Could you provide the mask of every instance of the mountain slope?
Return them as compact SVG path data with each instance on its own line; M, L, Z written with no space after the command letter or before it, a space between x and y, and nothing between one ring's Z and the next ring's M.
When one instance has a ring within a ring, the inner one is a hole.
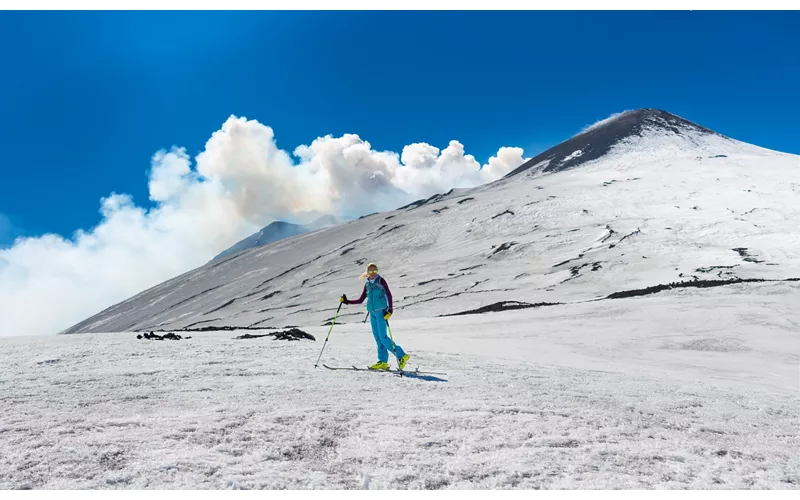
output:
M352 217L348 217L329 215L324 215L313 221L303 225L311 230L315 230L333 226L338 225L353 219Z
M654 293L670 293L667 284L732 280L780 280L800 277L800 235L797 190L800 185L800 158L732 140L662 111L640 110L607 121L550 150L559 152L495 182L475 189L459 191L387 213L377 214L232 255L165 282L70 328L65 333L240 326L321 325L331 320L340 294L357 295L364 284L356 279L367 262L376 261L393 290L397 317L427 317L465 312L509 301L568 305L660 285ZM337 322L362 321L363 309L352 306L344 309ZM761 286L756 282L746 281L734 286ZM713 293L687 287L685 293Z
M573 168L604 156L616 145L625 140L644 137L650 134L672 135L671 140L678 142L685 140L692 142L701 141L708 138L717 139L725 137L699 125L662 110L654 109L640 109L625 112L593 125L574 137L538 155L512 171L505 177L511 177L532 169L539 172L551 173Z
M336 225L351 219L329 215L325 215L307 224L300 225L282 221L274 221L259 231L236 243L213 258L210 262L215 262L234 254L244 250L260 247L283 239L319 229Z
M238 242L220 253L211 260L211 262L216 262L228 256L244 250L255 248L303 233L310 231L304 226L281 221L274 221L259 231Z

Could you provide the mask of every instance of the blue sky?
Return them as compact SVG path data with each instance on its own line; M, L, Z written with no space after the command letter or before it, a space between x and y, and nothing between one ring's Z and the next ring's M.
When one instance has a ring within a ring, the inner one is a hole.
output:
M519 146L529 157L578 132L585 125L619 111L641 107L660 107L730 136L762 146L799 154L800 78L800 14L795 12L515 12L274 12L4 12L0 14L0 169L0 245L11 243L13 236L56 232L68 237L75 229L89 229L100 220L99 199L113 192L131 194L137 204L148 206L147 175L153 153L176 144L193 156L231 114L257 120L274 128L278 146L290 152L322 135L357 133L376 149L399 151L408 143L426 142L442 148L456 138L483 164L500 146Z

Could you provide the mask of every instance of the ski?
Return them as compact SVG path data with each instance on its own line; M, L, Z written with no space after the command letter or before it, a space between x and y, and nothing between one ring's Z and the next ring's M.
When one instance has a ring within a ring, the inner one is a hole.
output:
M359 371L380 372L384 372L396 374L401 375L405 374L410 375L446 375L446 373L438 372L419 371L418 368L412 371L410 370L400 370L396 369L382 370L374 370L367 368L360 368L355 366L347 367L333 367L323 364L324 367L331 370L340 370Z

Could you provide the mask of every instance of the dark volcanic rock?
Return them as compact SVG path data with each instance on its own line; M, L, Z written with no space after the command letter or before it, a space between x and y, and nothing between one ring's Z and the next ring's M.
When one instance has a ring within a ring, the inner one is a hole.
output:
M495 219L504 215L514 215L514 212L510 210L507 210L494 216L490 219Z
M385 235L397 229L404 227L403 223L399 225L396 225L389 229L378 235L376 236L379 237L380 237Z
M495 249L490 256L505 251L509 249L513 246L517 244L517 242L513 241L511 242L505 242Z
M739 247L741 248L735 248L731 250L735 251L742 257L745 262L758 263L764 263L765 261L757 259L750 254L748 248Z
M534 304L516 301L502 301L475 309L456 313L442 315L439 317L479 314L490 312L499 312L511 310L531 308L561 305L560 303L551 303L543 302Z
M427 199L420 199L398 208L397 210L405 210L407 209L412 210L419 207L427 204L431 204L440 201L454 192L454 189L451 190L443 194L436 194L432 196Z
M180 331L191 332L206 332L223 331L246 330L273 330L278 328L273 326L265 327L241 326L208 326L206 327L191 328L187 327L178 330Z
M245 334L234 338L237 340L246 339L252 339L264 337L272 337L276 340L298 341L304 339L315 341L315 337L297 328L291 328L291 329L282 331L267 333L269 334L259 334L255 335L251 334Z
M661 284L641 289L630 290L612 293L605 297L605 299L617 299L648 295L661 292L662 291L680 288L708 288L733 285L745 283L754 283L784 281L794 281L793 279L779 280L757 279L759 278L746 279L734 278L726 280L697 280L689 282L675 282L667 284Z
M145 332L147 333L137 335L137 339L158 340L180 340L184 338L171 332L164 335L158 335L151 332ZM193 337L184 337L187 339L191 339Z

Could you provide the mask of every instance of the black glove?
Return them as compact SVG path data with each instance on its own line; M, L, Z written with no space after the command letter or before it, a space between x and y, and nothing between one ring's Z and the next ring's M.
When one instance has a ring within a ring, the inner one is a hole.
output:
M340 298L340 303L349 304L349 302L345 294L343 294Z

